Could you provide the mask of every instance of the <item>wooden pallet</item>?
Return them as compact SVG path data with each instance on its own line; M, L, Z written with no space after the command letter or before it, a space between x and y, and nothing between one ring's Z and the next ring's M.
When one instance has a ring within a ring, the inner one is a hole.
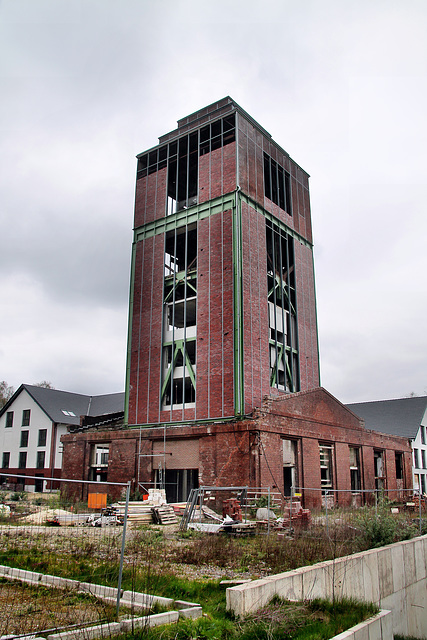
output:
M164 525L177 524L178 520L173 508L171 505L163 505L158 507L152 507L153 519L155 523Z

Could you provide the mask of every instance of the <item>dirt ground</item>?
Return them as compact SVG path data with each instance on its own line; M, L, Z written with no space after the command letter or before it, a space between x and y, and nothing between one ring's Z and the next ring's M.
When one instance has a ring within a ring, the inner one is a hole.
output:
M10 634L36 633L45 630L56 630L60 628L82 623L97 622L110 618L115 615L115 607L107 605L93 598L67 591L39 587L35 588L20 583L0 582L0 636Z

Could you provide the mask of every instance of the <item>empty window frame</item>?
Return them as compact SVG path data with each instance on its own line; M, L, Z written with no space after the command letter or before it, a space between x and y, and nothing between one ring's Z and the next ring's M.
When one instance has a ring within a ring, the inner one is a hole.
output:
M29 426L30 424L30 409L24 409L22 413L22 426Z
M403 480L403 453L399 452L395 452L395 464L396 480Z
M29 435L29 431L27 430L21 432L20 447L23 448L28 447Z
M8 428L12 428L13 426L13 420L14 412L12 411L10 411L6 413L6 418L5 427Z
M292 487L296 487L298 482L297 477L297 442L289 439L282 439L283 465L283 476L284 488L283 493L286 497L291 495Z
M235 113L224 118L210 123L197 130L178 139L142 155L138 158L137 175L137 180L167 167L167 215L171 214L197 203L198 183L198 168L199 156L207 153L235 141Z
M290 175L274 160L266 153L264 153L264 176L265 196L290 215L292 215L291 196Z
M25 469L27 464L27 452L25 451L19 453L19 469Z
M361 479L360 456L360 449L357 447L349 447L350 463L351 492L357 492L361 490Z
M108 467L109 455L109 444L97 444L93 445L91 455L91 466L98 468L104 467Z
M37 469L41 469L45 467L45 451L38 451L37 454L36 463L36 467Z
M2 468L4 469L8 469L10 465L10 452L3 452L2 457Z
M46 446L47 438L47 429L39 429L38 434L38 446L40 447L44 447Z
M426 463L426 451L423 449L421 449L421 456L422 468L425 469L427 468Z
M194 405L196 384L196 342L197 284L197 224L195 223L167 232L165 238L164 285L163 348L161 403L163 408L175 408Z
M297 319L293 237L268 220L266 220L267 273L269 327L270 373L270 386L283 391L292 392L299 391L298 343L297 334Z
M376 490L381 490L386 488L386 480L384 460L384 451L374 450L374 466L375 482L375 486Z
M333 477L332 454L332 445L319 444L320 461L321 481L321 486L322 490L331 489L333 488Z
M420 428L421 444L425 445L426 443L426 427L423 425L421 425Z

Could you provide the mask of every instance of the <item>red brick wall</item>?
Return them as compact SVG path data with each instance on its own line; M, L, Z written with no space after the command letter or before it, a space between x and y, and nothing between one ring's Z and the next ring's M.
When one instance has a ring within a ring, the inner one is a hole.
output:
M232 218L231 211L225 211L198 222L198 288L197 311L197 362L196 385L196 419L203 419L213 417L230 416L234 414L234 400L233 385L234 375L233 352L233 284L232 251Z
M160 387L161 381L162 318L163 310L163 267L164 241L163 236L156 236L142 241L137 244L135 261L134 288L130 366L129 417L129 424L153 423L159 420Z
M243 310L244 332L243 346L244 350L244 373L245 413L249 413L253 408L261 406L263 397L268 394L270 389L269 350L268 342L269 334L268 326L266 244L265 235L265 218L244 202L242 202L242 239L243 249L242 254L243 268L242 272L243 284Z

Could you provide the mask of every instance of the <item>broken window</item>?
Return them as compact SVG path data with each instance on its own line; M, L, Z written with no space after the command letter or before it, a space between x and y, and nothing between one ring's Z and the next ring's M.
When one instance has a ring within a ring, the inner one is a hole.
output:
M284 494L286 496L291 496L291 488L297 486L297 468L296 464L297 456L297 442L292 440L284 439L282 440L283 458L283 466Z
M199 156L207 153L235 141L235 113L224 118L210 123L202 128L146 153L138 157L137 172L137 180L167 167L167 209L166 214L170 215L197 203L198 183L198 168Z
M108 466L109 458L109 444L101 443L103 444L96 444L91 446L91 466L88 479L96 482L103 482L107 481Z
M361 484L360 461L360 449L356 447L349 447L350 461L350 468L351 490L352 492L356 492L361 490Z
M235 115L234 113L220 120L217 120L205 126L200 129L200 155L204 155L212 151L235 141Z
M264 176L265 196L290 215L292 215L290 178L290 174L284 170L281 166L266 153L264 153Z
M280 228L269 221L266 221L267 273L268 296L269 334L270 366L270 386L283 391L294 392L299 391L299 384L297 326L295 279L293 238Z
M332 457L332 445L319 444L320 461L321 481L321 489L333 489Z
M374 462L375 482L375 486L376 490L380 490L385 489L385 478L384 455L383 451L374 451Z
M167 469L163 471L162 469L155 469L155 487L165 487L166 493L166 499L168 503L181 502L186 502L192 489L195 489L199 487L198 469Z
M190 405L194 406L195 401L196 343L197 285L197 224L195 223L167 232L165 238L164 283L163 351L162 408L176 408Z
M403 480L403 454L399 452L395 452L395 464L396 476L396 480Z

